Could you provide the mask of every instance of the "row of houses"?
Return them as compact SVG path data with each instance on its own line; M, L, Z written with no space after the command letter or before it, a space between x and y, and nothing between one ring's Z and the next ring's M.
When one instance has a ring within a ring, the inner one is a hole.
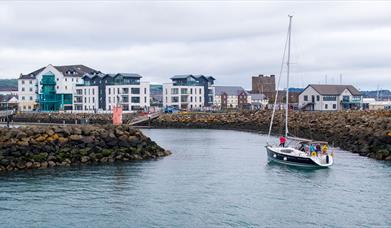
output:
M107 74L83 65L76 65L58 66L48 65L32 72L28 74L21 74L18 80L18 109L21 111L59 111L88 112L111 111L115 105L121 105L124 112L130 112L142 110L148 110L151 105L150 83L141 81L142 76L134 73L123 73ZM176 75L172 77L170 83L164 83L161 98L163 107L172 107L181 110L194 110L240 108L260 108L269 102L263 94L252 94L238 86L219 86L213 85L216 79L211 76L187 74L189 75Z
M173 76L170 83L164 83L160 88L155 86L151 95L152 88L149 82L144 82L141 75L133 73L120 73L108 74L83 65L77 65L57 66L49 65L27 74L21 74L18 81L18 110L23 111L55 111L90 112L105 111L109 112L117 105L121 105L125 112L130 112L149 109L151 105L155 105L174 108L180 110L261 109L266 107L276 99L278 103L285 103L285 91L280 91L279 96L275 97L276 91L275 76L258 75L252 77L252 91L247 91L239 86L221 86L215 85L216 79L212 76L187 74ZM290 92L289 101L296 109L315 111L331 111L349 109L362 109L368 106L363 101L362 94L353 85L310 84L306 88Z

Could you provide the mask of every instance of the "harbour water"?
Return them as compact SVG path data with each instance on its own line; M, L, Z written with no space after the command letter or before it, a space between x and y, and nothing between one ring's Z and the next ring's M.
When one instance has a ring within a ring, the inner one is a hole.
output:
M265 150L266 136L244 132L215 130L171 129L146 129L142 131L165 148L172 151L173 155L159 160L117 164L24 171L0 174L0 227L312 227L316 226L331 227L391 227L390 212L391 206L391 163L361 157L353 153L335 150L335 165L329 169L313 170L306 170L278 165L268 164Z

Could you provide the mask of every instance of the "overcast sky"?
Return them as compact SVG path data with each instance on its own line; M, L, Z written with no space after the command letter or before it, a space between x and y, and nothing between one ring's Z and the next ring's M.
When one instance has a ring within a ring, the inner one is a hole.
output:
M294 14L292 36L292 71L291 86L303 87L310 83L324 83L326 76L328 83L339 83L340 75L344 84L352 84L361 89L391 88L391 2L300 2L238 2L208 1L182 3L178 1L140 2L106 2L98 1L70 2L60 1L56 2L45 1L32 3L26 2L0 2L0 78L16 78L21 73L27 73L49 64L58 65L83 64L106 73L123 72L132 72L141 74L144 80L156 83L168 82L170 77L176 74L201 74L214 76L218 85L239 85L251 89L251 75L264 74L279 74L288 23L288 14Z

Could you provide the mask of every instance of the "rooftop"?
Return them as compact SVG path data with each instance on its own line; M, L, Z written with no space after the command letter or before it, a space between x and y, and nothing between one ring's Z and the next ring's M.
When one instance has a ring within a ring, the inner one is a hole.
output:
M215 94L218 96L223 95L221 94L225 93L229 96L236 96L243 92L246 92L244 93L248 94L242 87L238 86L215 86Z
M84 65L79 65L72 65L56 66L52 66L55 68L59 71L65 76L71 76L80 77L86 74L92 74L98 72L100 72L96 70L91 68ZM39 69L32 72L28 74L23 75L22 73L19 78L20 79L35 79L37 75L43 71L46 67L43 67Z
M339 85L321 84L311 84L306 87L311 87L319 93L319 94L324 95L339 95L346 89L348 89L352 95L361 95L360 91L357 90L354 86L350 85Z

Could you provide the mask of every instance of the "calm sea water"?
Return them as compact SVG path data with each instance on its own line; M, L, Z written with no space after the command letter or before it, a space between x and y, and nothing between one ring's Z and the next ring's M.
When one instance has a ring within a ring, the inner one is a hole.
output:
M391 164L368 159L348 152L336 151L336 160L333 168L320 170L306 170L277 165L268 164L264 147L266 136L243 132L212 130L187 130L153 129L143 131L162 146L172 151L174 155L160 160L109 165L90 166L14 172L0 175L0 227L312 227L316 226L331 227L391 227Z

